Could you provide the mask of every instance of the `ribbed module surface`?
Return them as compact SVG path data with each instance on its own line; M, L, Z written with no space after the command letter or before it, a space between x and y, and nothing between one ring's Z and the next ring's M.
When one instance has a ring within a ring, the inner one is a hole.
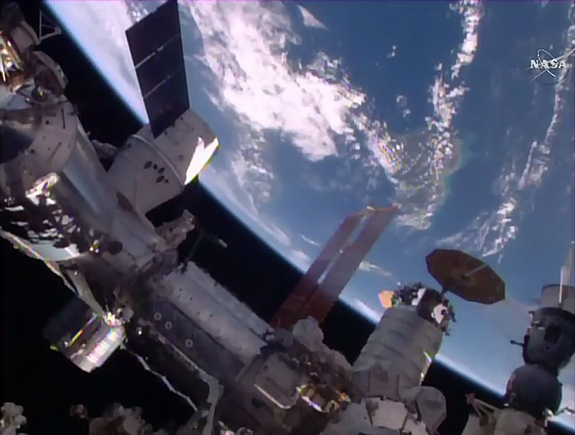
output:
M412 387L420 385L432 361L440 348L442 340L442 333L436 326L417 315L414 307L399 306L390 308L386 310L375 330L369 338L353 367L359 367L372 361L388 361L393 363L401 373L404 387Z

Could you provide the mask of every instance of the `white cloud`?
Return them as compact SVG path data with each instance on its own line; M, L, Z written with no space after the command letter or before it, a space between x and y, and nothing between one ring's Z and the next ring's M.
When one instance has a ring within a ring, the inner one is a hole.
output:
M431 88L431 98L435 115L428 120L429 133L422 139L432 146L426 159L430 176L428 180L402 180L397 174L410 168L410 159L424 151L409 141L413 136L395 137L388 132L385 123L373 121L356 111L366 100L365 95L351 87L345 76L341 77L341 62L320 53L309 69L295 68L288 64L286 53L289 46L300 42L292 27L285 9L279 4L240 3L233 6L200 2L189 6L201 29L206 50L206 62L220 81L221 93L213 96L220 105L234 110L243 129L240 133L240 145L232 158L232 169L241 185L259 202L268 202L273 195L274 169L270 166L263 134L267 130L275 130L289 135L298 149L313 162L337 153L333 133L354 140L348 122L350 115L354 120L354 126L365 134L370 149L395 185L397 202L404 213L397 219L402 224L421 229L429 228L430 219L445 198L444 179L451 171L449 165L458 153L456 139L451 137L450 126L466 89L462 86L448 84L440 74ZM81 40L98 69L110 63L110 56L116 57L119 68L108 69L104 75L145 121L146 117L133 68L129 57L124 30L147 13L143 7L130 7L122 2L111 4L66 5L65 24L73 35L87 33L86 25L93 28L90 34L106 36ZM518 232L513 218L518 212L519 195L508 188L502 190L500 205L495 213L483 213L464 230L445 239L446 244L472 242L474 249L487 255L499 252ZM562 97L568 89L569 80L556 87L554 114L542 143L534 142L527 162L520 175L505 168L500 177L501 184L519 176L516 185L519 190L539 184L547 168L546 161L566 99ZM455 62L451 67L451 79L457 79L462 68L472 62L478 43L477 29L482 16L482 3L472 0L462 0L452 8L461 14L464 37ZM80 18L87 15L94 17L106 16L105 20ZM406 152L406 146L413 149L414 153Z
M307 243L313 246L320 247L318 246L322 246L319 243L309 238L302 234L303 235L300 235L303 240Z
M459 144L452 132L452 122L467 88L442 78L441 71L430 90L434 112L423 129L401 136L388 133L386 124L367 117L366 95L353 87L343 69L342 62L319 52L313 62L306 67L289 62L287 54L290 46L302 42L294 30L286 9L282 4L249 2L228 3L192 2L189 7L201 33L204 49L203 63L212 71L217 91L211 95L212 101L222 110L232 114L240 131L232 167L241 185L253 195L257 202L268 202L273 196L274 176L269 157L272 145L265 138L265 133L272 131L289 140L304 157L313 162L332 156L359 161L360 168L347 166L347 172L353 172L366 191L381 183L376 167L382 168L396 188L395 202L402 208L399 223L423 230L429 227L431 218L446 198L445 179L458 168ZM453 68L460 68L471 63L476 47L476 24L481 17L479 5L464 1L457 7L463 17L464 40ZM327 183L336 189L349 189L351 174L344 183L333 179ZM348 145L345 150L338 148L338 138ZM405 117L410 114L409 108L401 107ZM323 183L315 181L311 184L321 189ZM373 155L365 154L361 150L370 150Z
M458 12L462 17L462 24L464 35L457 57L457 60L451 68L452 74L452 79L458 77L462 67L471 64L474 58L478 45L478 32L479 24L483 15L483 7L480 0L461 0L450 8Z
M462 248L467 251L480 253L484 257L498 253L502 251L508 241L515 239L518 232L518 228L513 222L511 216L516 212L517 202L515 198L511 197L500 203L496 211L492 213L486 211L481 213L462 231L437 241L437 246L446 246L454 248Z
M523 164L519 161L521 156L515 153L502 169L492 188L493 192L500 200L494 212L485 211L476 216L463 230L439 240L437 244L441 246L449 246L475 252L485 257L498 254L498 262L502 257L502 252L508 242L515 239L518 234L521 214L533 206L533 191L542 186L546 174L549 169L551 158L551 151L554 145L551 140L558 125L562 107L560 101L565 102L567 96L558 85L555 95L555 109L544 140L540 142L533 140Z
M467 90L459 76L461 68L472 63L478 45L477 28L482 16L482 8L480 3L472 0L462 0L453 7L462 15L463 41L459 48L456 60L452 66L450 76L443 75L443 64L436 67L438 74L430 88L429 100L433 108L433 115L426 118L426 126L403 135L395 135L389 132L386 123L372 120L363 114L356 115L354 119L356 126L365 136L365 142L395 188L394 203L400 207L401 213L397 219L398 223L416 229L423 230L430 227L431 219L440 206L444 203L447 195L446 182L448 177L459 168L461 153L461 143L454 133L453 121L458 113L460 105ZM403 116L411 114L407 107L402 107ZM398 103L404 100L398 97Z
M499 254L498 261L502 259L502 252L508 242L517 238L522 214L533 207L534 191L542 186L549 168L554 148L559 145L555 139L562 121L566 104L573 99L573 88L569 80L565 80L554 87L553 104L553 112L542 140L533 140L525 157L520 147L511 152L492 189L499 202L494 211L484 211L471 221L466 228L439 241L438 245L448 245L479 253L483 256ZM566 33L566 49L575 46L575 25L570 25ZM522 146L523 138L519 132L518 139L512 140L513 130L510 126L507 132L506 147L516 146L515 142ZM469 29L477 28L474 17L467 18L471 12L463 11ZM572 3L568 14L572 17L575 7ZM537 88L533 87L534 99L538 96ZM465 64L467 57L462 55L461 59ZM469 41L476 41L477 37L470 37ZM475 6L465 6L470 11ZM470 54L476 50L468 50ZM569 179L568 186L573 182ZM533 101L534 106L539 101Z
M271 200L274 184L274 177L272 168L264 154L264 150L261 146L262 141L256 139L252 140L240 140L240 146L236 152L231 156L231 166L237 181L242 187L252 195L257 202L262 203L267 203Z
M280 245L275 247L282 253L284 253L292 263L302 270L306 270L310 265L312 261L311 257L301 249L293 245L291 235L285 230L271 221L268 217L259 212L255 205L254 199L235 178L224 172L216 172L213 167L209 166L201 173L201 181L205 181L209 188L214 190L218 198L225 198L226 205L234 207L232 212L241 219L248 223L250 227L261 231L259 235L269 242L270 240Z
M360 270L366 272L374 273L383 277L391 278L393 277L392 273L384 269L380 266L374 264L364 260L360 264L358 268Z
M331 83L309 70L295 68L288 63L287 54L290 45L299 44L300 40L293 30L285 7L280 3L237 2L233 3L192 2L188 4L201 33L205 52L204 62L214 74L219 90L218 94L212 95L213 100L220 108L231 110L251 133L251 137L262 138L266 130L277 131L290 138L295 146L310 160L315 161L337 154L334 136L348 133L346 118L352 109L363 103L364 96L340 83ZM320 62L331 62L325 55L319 54Z
M257 204L269 201L272 195L275 177L266 152L265 131L272 130L292 132L303 153L313 160L334 153L332 139L323 144L328 151L314 148L317 136L329 137L331 131L343 131L343 115L356 95L350 92L347 101L337 101L342 94L336 85L322 83L321 78L291 71L285 55L288 46L299 42L299 38L293 31L285 8L279 4L237 3L189 3L189 8L202 34L205 56L202 60L209 66L218 82L219 93L211 98L221 109L230 111L235 117L238 144L231 156L229 163L231 171L215 171L212 166L204 170L201 177L208 185L226 198L226 203L232 205L244 221L252 222L264 238L270 237L295 265L303 269L309 266L311 259L304 251L292 245L291 236L259 211ZM140 16L145 15L145 10L135 14L124 5L121 10L116 7L114 16L126 17L131 11L134 16L119 23L110 23L115 30L113 41L116 45L115 51L128 52L123 31ZM135 75L124 87L138 91ZM89 15L102 16L103 10L92 10ZM327 107L330 103L330 93L338 107ZM301 113L306 102L311 105L307 113ZM130 63L128 70L134 71ZM140 112L145 117L144 108Z
M261 214L256 207L254 201L253 197L238 184L237 180L224 171L220 171L216 172L212 166L207 166L200 175L201 180L206 181L210 188L214 190L226 199L225 203L234 208L234 213L244 220L257 224L254 228L262 230L264 234L260 234L263 236L267 235L284 247L291 247L291 242L290 237L287 232Z
M322 23L310 12L302 6L298 5L298 9L302 16L303 24L307 27L315 28L325 30L328 28Z
M240 184L261 204L272 200L275 181L270 156L273 150L265 133L275 132L287 139L311 162L337 155L336 137L349 135L351 130L347 122L352 110L363 103L365 96L354 90L344 81L327 80L322 74L324 67L339 72L339 63L318 52L316 62L306 68L289 64L287 54L289 47L300 43L300 37L294 32L286 7L280 3L239 2L222 4L215 2L190 2L188 5L201 34L204 50L201 61L211 70L216 90L210 95L212 102L235 121L238 143L233 152L232 167Z
M554 145L551 141L558 124L562 106L559 102L565 100L566 95L561 94L558 89L555 94L555 106L553 115L544 140L540 142L533 141L523 163L520 162L521 155L514 154L502 169L500 174L493 185L492 190L499 199L499 203L494 212L482 212L463 230L439 241L438 244L464 248L479 253L484 257L501 253L508 242L515 239L519 231L519 224L521 213L532 207L532 191L542 186L546 173L549 168L551 157L551 150ZM502 254L497 259L501 260Z
M297 266L302 270L306 270L308 269L312 261L311 257L301 250L297 249L292 249L289 251L290 260Z
M376 162L385 172L388 179L395 187L395 194L392 201L400 207L401 213L397 218L399 224L421 230L427 229L431 224L431 218L446 199L446 180L459 166L461 150L459 141L452 132L452 121L457 112L466 89L461 86L451 86L439 75L430 88L430 101L434 110L433 116L426 118L427 125L403 135L395 135L388 130L386 124L369 119L365 114L355 114L354 121L357 129L362 132L366 146L371 152Z
M452 163L458 159L457 141L450 134L451 123L465 89L445 83L440 74L431 88L434 116L428 120L427 130L401 136L394 136L388 132L385 124L370 119L360 109L366 101L366 96L352 87L342 68L341 62L319 52L315 61L307 68L290 66L286 54L290 44L300 44L299 36L294 32L285 7L278 3L231 3L194 2L187 4L202 34L205 56L203 60L213 73L220 91L211 97L218 106L234 113L239 128L239 144L231 158L231 168L240 184L256 202L267 202L272 198L275 179L268 155L269 145L264 136L265 131L275 131L290 138L297 149L312 162L338 154L335 137L344 137L357 151L366 146L373 154L374 158L362 160L363 171L367 188L379 183L375 166L383 168L396 189L395 201L402 209L399 223L420 229L429 228L431 217L445 199L444 180L455 168ZM82 43L97 65L108 65L111 54L118 53L119 69L111 69L105 74L145 120L145 113L129 57L124 32L127 27L146 13L142 8L130 8L122 3L101 5L91 3L66 12L66 22L76 34L86 33L86 23L95 28L93 34L103 35L95 29L107 28L105 40L84 39ZM476 32L481 10L478 3L464 0L456 6L463 17L464 39L454 68L458 71L472 61L477 42ZM419 180L409 171L417 160L419 171L430 175ZM91 17L107 16L106 20L78 18L87 14ZM347 157L358 158L362 154L351 150ZM361 144L355 136L359 132L365 137ZM337 188L345 188L340 182L331 183Z

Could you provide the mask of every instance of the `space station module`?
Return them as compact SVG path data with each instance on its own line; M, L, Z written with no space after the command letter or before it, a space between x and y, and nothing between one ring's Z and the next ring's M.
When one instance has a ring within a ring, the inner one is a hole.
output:
M130 305L135 302L122 292L154 274L160 275L177 267L177 248L194 227L193 218L187 211L176 220L155 228L145 215L157 206L181 194L188 183L197 176L219 147L218 139L209 127L190 107L183 56L177 5L161 9L159 16L167 21L165 41L149 40L149 28L142 28L141 22L129 29L127 38L140 49L131 50L150 123L132 135L121 148L91 140L79 119L76 106L63 94L68 80L54 60L38 49L38 44L49 35L39 34L27 24L16 3L6 3L0 11L0 58L2 69L0 80L0 207L1 224L0 236L26 255L44 262L85 305L74 302L62 312L61 323L72 327L75 333L54 337L53 344L84 370L89 371L100 366L122 343L125 337L124 323L130 320ZM102 163L110 156L114 157L108 170ZM148 55L152 44L157 56L153 59ZM161 73L166 69L175 73L167 75Z
M354 364L352 378L355 384L362 389L364 396L360 403L351 403L341 415L338 422L329 426L323 435L334 435L356 433L379 435L403 434L424 435L434 434L446 416L446 403L443 394L435 388L421 385L429 367L440 348L448 319L448 303L439 292L417 285L402 287L393 298L394 305L387 309Z
M475 412L471 414L466 427L462 435L489 435L544 434L548 420L553 416L559 414L562 397L562 385L558 379L559 373L569 362L575 352L575 287L564 285L549 285L542 288L541 307L532 313L531 323L521 345L523 352L524 365L518 368L512 373L506 387L504 409L498 409L477 400L470 400Z

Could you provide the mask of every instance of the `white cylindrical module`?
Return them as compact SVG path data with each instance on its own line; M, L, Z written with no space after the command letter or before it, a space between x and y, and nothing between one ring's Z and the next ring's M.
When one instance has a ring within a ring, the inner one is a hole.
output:
M567 285L554 284L556 285L548 285L544 287L541 292L541 308L560 308L574 315L575 315L575 287Z
M440 348L443 335L441 330L435 325L417 314L414 306L396 306L386 310L375 330L371 335L354 364L354 368L368 365L373 361L392 363L402 378L402 386L408 388L420 385L430 365Z

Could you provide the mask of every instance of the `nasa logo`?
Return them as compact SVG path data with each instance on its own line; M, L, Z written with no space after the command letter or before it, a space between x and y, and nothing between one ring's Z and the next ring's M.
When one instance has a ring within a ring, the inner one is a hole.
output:
M536 81L541 84L548 85L555 85L563 81L567 77L570 70L570 65L567 59L575 52L575 48L562 55L557 57L553 56L550 52L544 49L538 49L536 59L530 59L530 66L526 69L532 76L530 83Z
M532 58L530 69L546 69L544 70L553 69L560 69L568 67L568 65L565 60L559 61L555 59L547 61L548 60L533 60Z

